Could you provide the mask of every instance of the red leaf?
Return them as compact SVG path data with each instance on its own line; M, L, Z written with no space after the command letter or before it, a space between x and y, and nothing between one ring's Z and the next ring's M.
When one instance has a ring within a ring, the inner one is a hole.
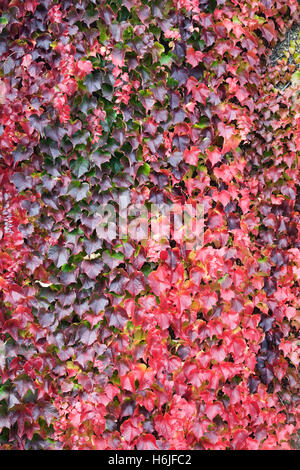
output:
M188 150L187 148L184 152L184 158L187 163L194 166L197 166L198 162L199 156L200 151L198 147L194 146L193 146Z
M186 87L188 91L188 93L192 92L193 98L194 100L203 104L204 106L206 103L206 99L210 94L211 93L207 86L203 83L199 83L197 79L196 78L192 76L187 80Z
M224 139L224 141L222 151L224 153L226 153L232 150L235 150L236 148L239 144L242 138L238 135L234 135L237 131L234 127L226 125L221 120L218 125L218 129L220 134Z
M230 45L226 42L219 42L215 47L215 48L219 55L220 55L223 57L224 53L230 49Z
M211 348L211 354L213 359L217 362L223 362L227 354L226 353L225 349L223 347L219 347L215 346Z
M148 411L150 413L151 413L155 406L155 402L156 398L155 394L151 391L147 391L146 396L142 398L141 405L145 407Z
M148 277L148 281L152 291L153 291L155 295L159 296L167 290L171 288L171 284L170 273L167 267L163 265L161 265L157 270L150 273Z
M239 429L234 432L233 440L232 444L232 448L235 450L240 450L246 448L244 447L249 434L249 432L243 429Z
M221 160L222 154L220 150L216 148L212 151L207 150L207 159L211 162L212 166L214 166Z
M263 37L269 42L273 41L273 40L276 36L276 32L273 21L269 21L267 24L263 25L261 29Z
M211 403L213 404L208 404L206 407L205 413L211 421L219 414L222 418L224 410L222 405L219 403Z
M30 12L35 13L36 8L39 2L37 1L39 0L25 0L25 9Z
M133 419L129 418L123 423L122 424L120 428L122 436L126 441L130 443L131 442L141 433L141 429L133 423Z
M117 47L115 47L112 52L111 57L111 59L114 65L118 67L122 67L124 64L125 51Z
M63 82L59 84L59 87L62 92L67 94L69 96L73 95L76 92L77 88L77 83L75 79L68 77L69 78L65 78Z
M151 434L147 434L143 436L142 436L138 439L136 444L137 450L154 450L158 449L158 446L157 446L155 437Z
M206 431L208 426L210 423L209 421L204 419L205 420L199 421L201 422L197 421L193 424L192 431L197 439L201 439Z
M93 65L92 65L91 61L87 60L79 60L76 65L76 72L80 79L84 78L85 75L91 73L93 69Z
M245 340L242 338L234 338L231 344L231 348L230 349L232 353L234 358L236 361L242 359L243 357L243 355L247 345L246 344Z
M159 415L154 418L155 426L155 428L159 435L165 438L165 439L169 439L173 436L174 432L174 420L169 413L165 413L164 415Z
M208 96L209 96L211 92L210 91L205 84L200 83L198 86L192 89L192 92L194 100L201 103L201 104L206 105L206 100Z
M218 123L218 129L221 136L226 140L230 139L230 137L234 134L235 128L231 127L233 126L228 126L221 121L221 122Z
M195 51L191 45L187 50L186 53L186 59L188 63L192 65L192 67L196 67L202 59L204 55L201 51Z
M216 305L218 298L217 294L215 292L207 291L202 293L201 294L200 299L203 305L206 312L207 312L215 305Z
M134 274L126 285L126 290L134 297L135 297L141 293L145 288L145 284L143 275L140 273Z
M49 16L51 23L61 23L62 21L62 14L60 10L60 6L58 5L54 5L49 11Z

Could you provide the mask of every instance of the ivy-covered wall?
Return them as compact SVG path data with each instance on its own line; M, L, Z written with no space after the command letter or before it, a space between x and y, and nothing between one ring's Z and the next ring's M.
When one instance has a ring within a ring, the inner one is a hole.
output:
M299 428L299 149L299 40L290 46L289 54L273 60L272 50L292 26L299 23L299 8L297 0L60 0L4 0L0 2L0 372L0 449L290 449L296 447ZM105 240L98 235L101 209L109 203L120 216L120 197L132 204L177 204L203 207L204 233L202 246L192 249L174 238L136 240L123 237Z

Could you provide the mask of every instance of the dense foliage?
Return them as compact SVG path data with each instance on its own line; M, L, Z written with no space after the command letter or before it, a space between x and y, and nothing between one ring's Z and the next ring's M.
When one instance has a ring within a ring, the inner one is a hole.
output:
M0 378L0 442L3 449L290 449L296 445L299 422L299 257L299 136L299 58L292 44L288 54L272 65L269 59L273 47L300 18L297 0L60 0L2 0L0 23L0 251ZM97 235L100 207L110 202L118 210L119 195L135 203L201 203L204 207L204 246L192 251L175 239L136 241L129 239L101 240Z

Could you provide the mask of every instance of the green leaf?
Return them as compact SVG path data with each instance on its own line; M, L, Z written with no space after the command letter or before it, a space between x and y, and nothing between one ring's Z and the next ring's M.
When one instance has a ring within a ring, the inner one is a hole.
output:
M121 253L113 252L111 255L108 251L109 256L115 259L123 260L124 259L124 255Z
M155 62L158 62L160 59L165 50L164 46L158 42L155 42L153 48L151 49L151 53Z
M170 65L173 61L174 56L173 55L170 51L168 54L162 54L159 60L160 64L163 65Z
M118 173L123 170L123 166L118 158L114 157L112 157L109 163L109 165L112 169L113 173Z
M298 70L292 75L291 80L293 85L300 85L300 70Z
M148 177L150 173L150 165L148 163L144 163L139 169L137 173L139 176L139 174L143 174L147 176Z
M199 122L194 125L195 128L198 128L203 129L209 126L210 122L208 118L206 116L202 116L199 118Z
M1 18L0 16L0 24L3 25L7 25L8 23L8 18L6 16L2 16Z
M167 79L167 86L171 88L177 88L178 84L178 81L171 77Z
M89 161L83 158L84 157L79 157L75 160L72 160L70 164L71 169L76 178L79 178L88 171L89 167Z
M78 181L72 181L69 186L67 194L71 195L76 201L77 202L87 197L87 193L89 190L89 184L85 182L85 183L82 184Z
M220 284L227 278L228 274L226 273L223 277L219 278L217 282Z

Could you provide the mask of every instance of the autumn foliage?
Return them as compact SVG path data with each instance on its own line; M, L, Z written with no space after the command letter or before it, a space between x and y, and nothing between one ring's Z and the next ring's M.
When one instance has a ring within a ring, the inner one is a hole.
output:
M299 197L299 57L292 64L286 56L273 66L269 60L273 47L299 18L298 0L60 0L1 0L0 27L0 441L2 449L288 449L296 448L299 426ZM138 241L127 239L101 240L97 235L97 208L108 203L116 206L120 194L135 203L201 203L204 207L204 246L192 251L174 239ZM291 83L282 89L275 84Z

